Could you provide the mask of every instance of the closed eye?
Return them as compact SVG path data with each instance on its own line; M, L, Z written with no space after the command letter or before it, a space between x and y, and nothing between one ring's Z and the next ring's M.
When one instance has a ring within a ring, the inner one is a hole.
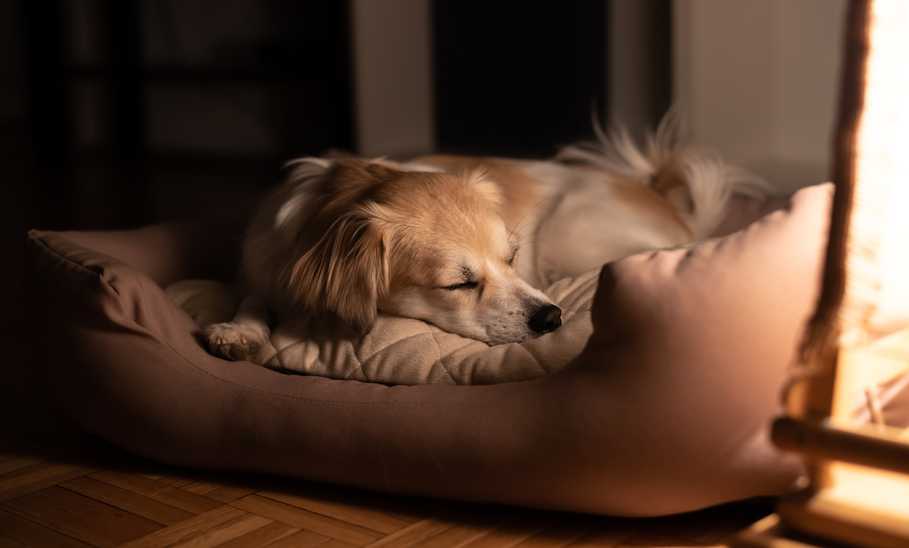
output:
M443 287L443 289L452 291L457 290L465 290L474 289L478 287L478 282L474 281L469 281Z
M510 267L514 262L515 260L519 249L518 247L514 247L509 257L506 261L506 262Z

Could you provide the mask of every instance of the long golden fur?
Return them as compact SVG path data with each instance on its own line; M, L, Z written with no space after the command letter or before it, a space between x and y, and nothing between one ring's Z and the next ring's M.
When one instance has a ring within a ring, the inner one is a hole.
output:
M499 158L430 156L403 163L355 158L305 158L294 162L288 180L267 198L250 225L244 246L243 273L251 295L235 322L210 326L205 333L214 352L264 363L269 356L267 309L280 320L299 315L330 319L362 333L370 328L379 312L424 320L452 332L494 344L525 340L558 328L561 312L540 289L559 278L579 274L614 259L643 250L682 245L705 236L718 224L730 195L763 193L762 181L708 153L679 145L665 123L641 152L624 133L602 138L599 144L566 148L557 161L525 161Z

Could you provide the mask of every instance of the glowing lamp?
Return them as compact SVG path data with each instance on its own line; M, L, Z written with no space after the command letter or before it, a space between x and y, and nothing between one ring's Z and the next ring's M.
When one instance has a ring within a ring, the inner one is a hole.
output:
M869 546L909 546L909 436L905 416L896 422L884 412L882 403L894 394L909 392L909 143L909 3L905 0L852 0L849 9L833 177L836 187L828 246L818 306L806 329L798 364L783 399L788 414L773 423L773 440L781 448L798 452L805 458L808 472L803 492L783 499L776 514L759 523L740 538L743 545L794 546L833 542Z

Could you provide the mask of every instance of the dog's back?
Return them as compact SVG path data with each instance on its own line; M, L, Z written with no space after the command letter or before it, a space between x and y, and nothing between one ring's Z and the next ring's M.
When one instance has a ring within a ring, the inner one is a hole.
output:
M708 237L723 219L732 195L765 196L768 186L761 178L725 162L717 154L678 143L676 118L670 114L662 122L656 132L648 136L644 147L639 147L624 130L615 130L609 135L595 127L599 141L566 147L551 161L529 161L479 157L427 156L415 161L450 171L483 168L504 193L503 215L511 230L519 234L525 245L517 267L522 276L539 288L563 277L577 275L619 258L642 251L683 245Z

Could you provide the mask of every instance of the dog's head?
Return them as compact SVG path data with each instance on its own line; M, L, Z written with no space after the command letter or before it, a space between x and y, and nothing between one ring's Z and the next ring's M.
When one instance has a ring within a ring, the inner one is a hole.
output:
M300 183L306 190L306 204L293 211L282 211L283 219L300 218L283 224L295 232L296 256L285 277L291 296L308 313L330 313L363 332L374 323L378 311L431 322L444 330L493 344L519 341L556 329L561 323L561 311L542 293L520 278L512 266L520 245L500 218L501 196L497 186L478 171L455 174L414 170L388 162L345 159L331 162L316 159L303 168L309 175Z

